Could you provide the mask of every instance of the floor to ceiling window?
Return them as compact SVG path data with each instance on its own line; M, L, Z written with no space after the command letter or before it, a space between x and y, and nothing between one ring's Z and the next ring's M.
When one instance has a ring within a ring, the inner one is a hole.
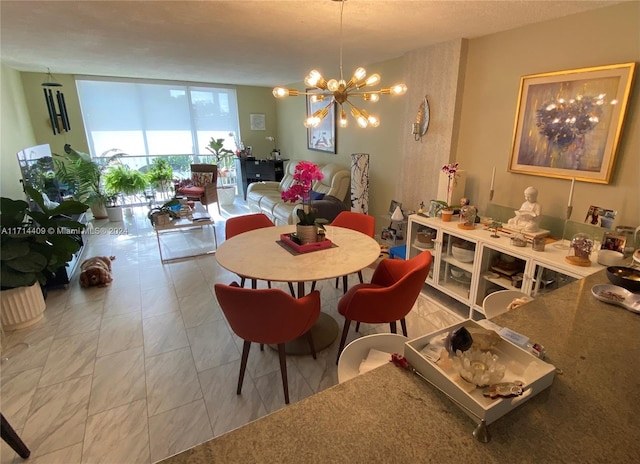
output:
M98 156L112 149L118 149L133 157L143 157L163 155L201 155L211 154L205 149L212 137L225 139L225 148L236 150L235 140L240 140L236 93L233 87L214 85L193 85L185 83L153 83L148 81L83 77L78 77L76 81L84 125L91 156Z

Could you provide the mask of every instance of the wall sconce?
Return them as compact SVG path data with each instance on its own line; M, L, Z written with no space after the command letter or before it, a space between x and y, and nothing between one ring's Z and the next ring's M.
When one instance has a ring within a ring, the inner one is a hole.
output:
M429 125L430 117L430 110L428 101L427 96L425 96L419 107L419 109L416 115L416 122L412 124L412 135L414 135L415 141L421 141L423 136L426 134Z
M63 93L59 90L56 90L56 96L54 101L53 88L63 87L61 83L56 82L48 67L47 69L46 81L41 84L43 89L53 133L55 135L63 130L67 132L70 131L70 126ZM58 104L59 112L56 108L56 100ZM58 123L59 120L61 124Z

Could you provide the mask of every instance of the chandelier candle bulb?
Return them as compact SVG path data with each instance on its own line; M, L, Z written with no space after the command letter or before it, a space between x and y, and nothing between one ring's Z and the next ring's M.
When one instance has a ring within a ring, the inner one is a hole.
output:
M571 207L572 205L572 201L574 190L575 181L575 177L573 177L570 189L569 197L568 202L568 207Z
M493 167L492 174L491 182L490 186L490 190L494 190L495 179L496 169L497 168Z

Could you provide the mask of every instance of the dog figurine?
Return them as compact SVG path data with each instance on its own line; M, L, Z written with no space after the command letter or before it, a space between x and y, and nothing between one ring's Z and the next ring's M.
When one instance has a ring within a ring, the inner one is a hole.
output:
M113 279L111 271L111 262L115 260L115 256L100 256L98 257L94 257L84 260L81 265L80 282L81 287L87 287L94 286L103 287L109 285Z

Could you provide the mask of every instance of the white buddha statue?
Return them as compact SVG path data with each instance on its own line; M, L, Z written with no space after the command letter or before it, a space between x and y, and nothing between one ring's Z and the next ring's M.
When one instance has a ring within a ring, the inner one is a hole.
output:
M538 231L538 223L541 212L541 205L537 202L538 190L530 185L524 190L525 201L521 206L519 210L515 212L516 216L508 220L508 228L520 230L524 232L534 232Z

